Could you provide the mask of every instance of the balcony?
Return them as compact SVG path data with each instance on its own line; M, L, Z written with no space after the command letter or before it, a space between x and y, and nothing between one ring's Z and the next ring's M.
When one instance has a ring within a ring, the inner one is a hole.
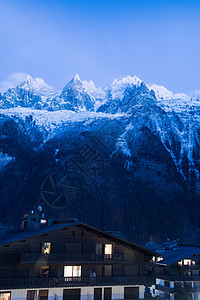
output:
M20 258L20 263L24 264L35 263L46 263L50 264L57 263L76 263L85 264L90 263L117 264L121 263L125 261L124 256L123 254L111 254L113 255L107 254L78 254L56 253L44 254L40 253L21 253Z
M155 278L144 276L139 277L98 277L94 278L84 277L80 278L80 277L74 278L76 277L70 278L20 278L0 279L0 290L20 289L31 288L29 289L40 288L53 288L57 287L58 288L72 287L95 286L118 286L141 285L150 285L155 284Z
M189 282L194 281L195 283L195 281L199 282L200 280L200 276L196 275L198 276L191 276L187 275L189 276L184 275L181 275L177 276L170 276L170 280L173 281L178 281Z
M175 293L179 293L182 292L190 294L193 293L198 293L199 295L200 290L200 286L193 286L195 287L189 286L184 284L184 286L175 286L174 289L171 289L171 292Z
M170 287L159 285L157 283L155 287L157 291L158 290L164 292L164 293L169 295L170 293Z
M194 264L196 265L187 265L179 266L177 267L181 269L179 270L200 270L200 265L198 264Z

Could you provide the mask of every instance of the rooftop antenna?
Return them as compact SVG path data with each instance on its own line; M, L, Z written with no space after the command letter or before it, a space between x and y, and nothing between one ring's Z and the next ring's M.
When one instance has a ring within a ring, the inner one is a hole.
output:
M37 209L39 213L40 212L42 211L42 206L40 204Z

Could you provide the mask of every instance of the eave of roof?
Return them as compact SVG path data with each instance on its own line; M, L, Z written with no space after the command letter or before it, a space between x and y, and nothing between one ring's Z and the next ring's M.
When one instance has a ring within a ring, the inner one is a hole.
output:
M21 232L14 233L10 234L0 241L0 247L8 245L15 242L19 242L25 239L39 236L39 235L54 231L59 229L63 229L69 227L77 226L79 225L99 233L110 238L118 241L129 246L139 250L146 254L153 256L160 256L162 255L154 251L141 246L126 240L109 233L91 226L79 221L74 221L76 222L70 223L54 224L50 226L47 226L43 227L38 230L33 230L28 231L28 230Z
M11 243L16 242L29 238L38 236L55 230L62 229L68 227L75 226L81 223L78 221L76 222L63 224L55 224L48 226L43 227L38 230L30 230L22 231L15 233L8 234L4 239L0 240L0 247L3 246L7 245Z
M183 259L191 258L193 256L199 253L200 253L200 246L180 246L180 248L174 251L170 250L166 250L163 254L164 259L156 264L161 265L169 266L174 264Z
M153 251L141 246L134 243L126 240L114 235L99 229L97 229L94 227L81 222L80 225L84 226L90 229L100 233L109 237L110 238L117 240L132 247L136 248L140 250L142 250L142 252L144 252L149 255L154 256L160 256L162 255L157 252Z

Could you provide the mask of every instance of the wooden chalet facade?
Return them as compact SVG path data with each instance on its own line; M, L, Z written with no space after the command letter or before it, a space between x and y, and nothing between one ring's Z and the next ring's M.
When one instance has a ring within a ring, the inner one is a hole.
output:
M157 256L156 252L147 249L131 243L106 232L101 231L78 221L74 219L59 221L45 218L33 212L24 216L22 232L8 233L3 236L3 232L1 232L0 246L0 300L48 300L59 300L63 299L78 300L98 300L125 299L129 300L138 299L144 299L144 291L155 283L155 278L150 275L145 274L145 264L149 264L153 256Z

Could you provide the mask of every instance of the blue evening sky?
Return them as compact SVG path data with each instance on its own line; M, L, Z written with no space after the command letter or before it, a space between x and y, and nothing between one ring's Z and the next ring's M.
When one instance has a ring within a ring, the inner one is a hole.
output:
M61 89L77 72L82 79L93 80L96 86L104 87L112 82L114 78L120 78L127 75L136 75L146 82L160 84L175 92L184 92L189 93L200 88L200 1L161 1L130 0L100 1L78 0L74 1L48 0L0 0L0 83L15 80L27 73L34 77L40 77L57 89Z

